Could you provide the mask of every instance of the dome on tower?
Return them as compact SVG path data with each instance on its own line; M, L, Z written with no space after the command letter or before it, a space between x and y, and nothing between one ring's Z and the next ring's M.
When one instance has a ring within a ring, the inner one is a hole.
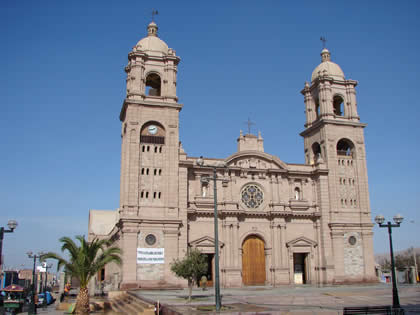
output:
M325 76L324 75L332 77L335 79L341 80L345 80L345 77L343 72L339 65L335 63L330 61L330 53L328 49L324 48L321 53L322 58L322 62L316 67L312 73L311 81L313 82L314 81L321 76Z
M134 49L138 51L139 50L146 52L151 55L157 55L161 56L163 55L167 55L169 49L167 44L157 36L158 27L155 22L151 22L147 28L148 32L148 36L140 40L136 45Z

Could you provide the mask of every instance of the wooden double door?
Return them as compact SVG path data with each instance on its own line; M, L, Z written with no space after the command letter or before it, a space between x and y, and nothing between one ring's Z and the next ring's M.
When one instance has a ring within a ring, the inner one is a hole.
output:
M242 246L242 280L244 285L264 285L266 280L265 256L264 247L264 241L257 236L253 235L246 238Z

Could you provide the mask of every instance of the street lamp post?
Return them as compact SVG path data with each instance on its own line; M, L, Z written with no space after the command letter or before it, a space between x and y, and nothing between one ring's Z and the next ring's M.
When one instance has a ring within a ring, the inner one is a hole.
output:
M47 264L45 261L45 270L46 268L45 275L44 290L44 294L46 291L47 285L48 273L48 269L52 267L52 264Z
M213 169L213 177L206 177L207 180L213 180L214 186L214 231L215 253L215 295L216 311L219 311L221 308L220 285L219 274L219 252L218 229L218 222L217 199L217 169L220 168L227 167L223 162L223 165L205 165L202 156L195 163L200 167L208 167Z
M5 227L0 227L0 267L2 267L2 249L3 243L4 233L12 233L17 226L18 225L17 221L13 220L9 220L8 223L9 230L5 229L3 228Z
M28 311L28 315L35 314L37 314L35 302L35 298L36 282L36 278L35 280L36 274L36 260L40 258L40 256L44 253L33 254L31 251L27 253L27 254L29 258L33 258L33 270L32 287L32 291L31 304Z
M382 224L386 221L385 220L384 216L378 214L375 218L375 222L382 228L388 228L389 240L390 246L391 266L392 282L393 290L392 288L393 298L393 308L399 309L400 305L397 286L396 282L395 265L393 249L392 238L392 228L395 227L399 227L402 222L404 218L399 214L398 214L393 217L393 219L396 224L391 224L390 220L389 222L388 220L387 224Z

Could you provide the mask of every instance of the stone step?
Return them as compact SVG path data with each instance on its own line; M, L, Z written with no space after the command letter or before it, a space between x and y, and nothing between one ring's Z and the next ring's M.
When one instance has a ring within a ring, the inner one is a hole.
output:
M154 315L154 305L146 302L137 297L135 294L123 293L122 294L110 300L111 308L111 312L108 312L109 315L114 314L143 315Z

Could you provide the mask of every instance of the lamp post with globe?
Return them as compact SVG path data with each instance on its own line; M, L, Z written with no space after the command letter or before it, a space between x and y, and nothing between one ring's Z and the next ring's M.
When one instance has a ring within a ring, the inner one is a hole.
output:
M17 226L18 225L17 221L13 220L9 220L8 223L9 230L5 229L4 227L0 227L0 267L2 267L2 249L3 243L4 233L12 233Z
M218 229L218 222L217 199L217 180L224 180L222 179L218 179L217 174L217 168L225 168L226 166L224 162L218 163L220 164L210 165L204 164L204 160L201 156L196 162L197 166L205 168L205 167L213 169L213 177L207 176L202 178L202 182L208 182L209 180L213 180L214 190L214 233L215 255L214 261L215 263L215 295L216 311L219 311L221 308L220 286L219 273L219 252Z
M395 224L391 224L390 220L389 222L388 220L387 224L382 224L386 221L383 215L377 215L375 218L375 222L382 228L388 228L389 240L390 246L391 266L392 282L393 304L393 308L399 309L400 305L397 286L396 283L395 265L393 249L392 238L392 228L395 227L399 227L402 222L404 218L399 214L398 214L393 217Z

